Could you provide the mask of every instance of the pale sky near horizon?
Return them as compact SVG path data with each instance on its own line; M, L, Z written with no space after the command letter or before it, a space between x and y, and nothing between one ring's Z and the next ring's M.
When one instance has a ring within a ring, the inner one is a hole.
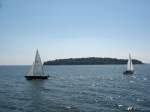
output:
M0 65L11 65L22 64L20 65L32 64L35 56L35 52L38 47L42 61L52 60L58 58L66 58L89 57L101 57L124 58L128 58L128 54L131 53L132 57L143 61L150 64L150 0L0 0Z

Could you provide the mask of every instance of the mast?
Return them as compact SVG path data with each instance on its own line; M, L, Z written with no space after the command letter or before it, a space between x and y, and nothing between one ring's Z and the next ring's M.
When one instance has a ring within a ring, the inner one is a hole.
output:
M131 54L130 56L130 70L133 71L134 70L132 61Z

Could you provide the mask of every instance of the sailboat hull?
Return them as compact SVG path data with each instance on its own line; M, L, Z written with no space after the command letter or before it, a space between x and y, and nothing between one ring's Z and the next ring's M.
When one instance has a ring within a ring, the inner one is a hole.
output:
M134 71L126 71L122 73L125 75L130 75L134 74Z
M48 76L26 76L24 77L28 80L32 80L43 79L48 79L50 77Z

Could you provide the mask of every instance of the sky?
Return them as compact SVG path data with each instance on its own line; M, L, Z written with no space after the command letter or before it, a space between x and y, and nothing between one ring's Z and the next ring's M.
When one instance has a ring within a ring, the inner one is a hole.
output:
M27 65L32 64L34 59L36 50L38 49L41 57L43 62L44 61L62 58L94 57L128 58L128 54L131 52L132 58L141 60L146 63L150 63L150 0L0 0L0 65Z

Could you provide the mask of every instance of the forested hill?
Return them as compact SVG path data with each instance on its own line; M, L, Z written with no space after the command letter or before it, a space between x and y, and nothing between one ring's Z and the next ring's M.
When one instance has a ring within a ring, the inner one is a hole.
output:
M104 65L119 64L127 64L128 59L127 61L127 59L123 59L109 58L102 58L94 57L91 57L87 58L74 58L62 59L58 59L44 62L44 65ZM133 64L143 64L143 62L135 59L131 60L133 61Z

